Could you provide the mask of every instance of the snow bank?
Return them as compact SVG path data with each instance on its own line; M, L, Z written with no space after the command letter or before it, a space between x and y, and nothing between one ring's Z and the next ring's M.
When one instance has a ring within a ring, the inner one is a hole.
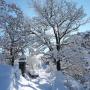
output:
M72 90L84 90L83 87L79 82L80 81L77 81L72 77L68 75L67 76L66 74L64 83L67 88L67 89Z
M13 68L11 66L7 65L0 65L0 90L13 90L13 75L14 77L13 72Z
M65 79L63 73L58 71L59 72L55 72L55 77L56 77L52 85L52 90L67 90L64 85L64 81Z

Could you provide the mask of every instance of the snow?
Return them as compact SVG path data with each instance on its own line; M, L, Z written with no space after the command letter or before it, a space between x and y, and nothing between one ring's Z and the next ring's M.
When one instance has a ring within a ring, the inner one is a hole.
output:
M21 76L20 71L17 66L17 65L13 67L12 67L8 65L0 65L0 90L70 90L70 88L74 88L71 90L83 90L83 89L80 83L75 80L69 76L65 75L60 71L51 71L47 72L47 69L40 69L39 76L38 78L34 79L29 78L28 76L24 78L25 77Z
M67 86L67 89L74 90L83 90L83 88L81 84L73 78L71 76L67 75L66 75L64 83L65 83L65 86Z
M0 90L15 90L11 88L13 88L13 80L14 82L13 75L13 68L12 68L8 65L0 65Z
M28 71L32 74L40 73L39 72L40 67L41 69L41 62L42 64L41 59L42 54L40 54L36 55L28 56L27 61L27 65L28 63L27 67Z
M59 89L63 90L67 90L64 85L64 78L65 80L63 73L59 71L55 73L55 77L56 76L54 81L52 85L52 87L53 85L52 90L61 90Z
M50 74L52 73L48 73L43 69L41 69L41 73L39 73L39 76L41 76L36 79L28 79L21 76L19 72L18 74L19 69L18 71L14 68L16 67L12 68L11 66L7 65L0 65L0 90L59 90L59 88L62 90L66 90L64 86L64 82L63 79L64 79L62 74L60 73L59 72L54 75ZM19 75L14 75L17 74ZM55 76L56 74L56 78ZM59 81L58 79L59 77Z
M49 88L51 88L49 84L49 79L48 79L50 75L51 74L47 74L42 70L40 71L43 73L41 73L39 78L32 80L34 79L28 80L27 80L23 77L21 76L18 82L19 88L18 86L18 90L52 90Z

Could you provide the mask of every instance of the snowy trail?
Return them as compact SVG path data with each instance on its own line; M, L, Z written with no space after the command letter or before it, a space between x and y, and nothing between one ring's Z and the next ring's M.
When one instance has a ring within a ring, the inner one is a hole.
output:
M64 86L64 78L62 73L60 72L56 72L54 77L52 73L48 73L44 70L40 70L41 73L39 73L39 77L36 79L32 79L29 81L28 82L25 78L21 77L21 80L18 82L19 88L18 90L59 90L59 89L63 90L67 90Z
M39 77L35 79L25 78L21 76L22 75L18 73L19 69L18 70L17 72L14 68L13 68L9 66L1 65L0 66L0 90L69 90L69 89L65 87L64 82L65 78L62 72L57 71L52 73L48 73L48 72L42 69L41 71L40 69ZM68 82L68 83L65 83L69 85L69 84L73 87L71 88L77 88L72 90L84 90L81 85L72 78L70 77L67 78Z
M38 75L41 77L39 77L36 79L35 79L28 81L24 78L22 77L20 77L20 79L17 84L18 84L18 90L51 90L50 81L49 83L50 73L47 73L43 70L39 71L42 72Z

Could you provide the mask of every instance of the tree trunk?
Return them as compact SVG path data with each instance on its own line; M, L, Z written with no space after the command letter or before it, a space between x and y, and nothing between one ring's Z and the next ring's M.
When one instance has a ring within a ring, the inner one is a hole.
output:
M26 68L25 69L26 62L19 62L19 69L21 69L22 76L24 76Z
M56 47L58 52L60 49L60 45L58 44Z
M12 57L11 60L11 65L14 66L14 57Z
M11 61L10 62L13 67L14 65L14 59L12 47L11 47L10 51Z
M57 60L56 64L57 70L58 71L62 70L61 69L61 64L60 60L61 59ZM60 50L60 46L61 45L57 44L57 49L58 53Z
M59 59L56 63L57 72L58 71L62 70L61 69L61 64Z

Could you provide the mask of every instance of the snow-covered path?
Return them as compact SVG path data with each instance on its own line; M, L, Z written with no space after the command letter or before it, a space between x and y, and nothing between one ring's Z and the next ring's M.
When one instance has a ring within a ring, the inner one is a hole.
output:
M18 83L16 84L18 84L18 88L16 89L21 90L51 90L50 79L49 81L50 76L50 73L47 73L43 70L39 71L42 72L38 75L40 76L36 79L26 80L26 79L22 77L21 76L19 81L18 79Z
M0 65L0 90L69 90L69 89L65 87L64 83L65 79L65 77L62 72L57 71L53 72L48 72L44 69L41 69L39 75L39 77L35 79L31 79L27 77L25 77L25 78L21 76L21 75L19 72L18 73L19 69L16 70L18 70L17 72L13 67L5 65ZM68 78L70 85L72 84L73 87L77 89L73 89L75 90L83 90L79 83L74 80L70 77Z
M42 69L42 70L39 71L42 73L39 73L39 77L36 79L26 80L25 78L21 77L20 76L20 80L18 82L18 90L61 90L59 89L63 90L67 90L64 86L64 78L62 73L60 72L56 72L53 76L53 73L49 73Z

